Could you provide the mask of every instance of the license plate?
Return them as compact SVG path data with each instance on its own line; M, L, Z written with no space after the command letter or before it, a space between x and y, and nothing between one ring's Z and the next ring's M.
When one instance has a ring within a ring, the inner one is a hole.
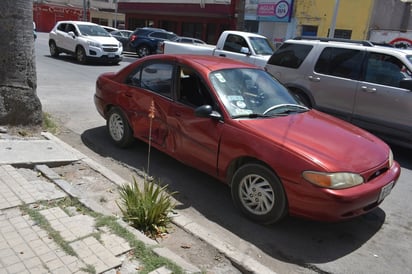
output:
M113 53L109 53L108 56L110 58L114 58L115 56L115 54Z
M393 187L394 183L395 182L392 182L382 188L378 199L378 203L382 201L383 199L389 195Z

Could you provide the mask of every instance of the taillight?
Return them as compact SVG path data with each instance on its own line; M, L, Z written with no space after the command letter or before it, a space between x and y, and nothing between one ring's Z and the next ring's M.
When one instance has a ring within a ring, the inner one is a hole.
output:
M130 42L132 42L138 37L135 35L131 35L130 38Z

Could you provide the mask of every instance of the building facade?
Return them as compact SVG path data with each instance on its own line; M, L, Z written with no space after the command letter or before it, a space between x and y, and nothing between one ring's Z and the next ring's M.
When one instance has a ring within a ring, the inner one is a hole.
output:
M117 9L117 4L116 0L47 0L49 1L41 0L33 0L33 19L36 24L37 30L41 32L49 32L53 27L57 21L68 20L90 21L102 25L114 27L120 27L124 26L124 21L125 15L118 12Z
M215 42L222 31L228 29L236 29L236 25L238 17L237 7L236 4L240 1L220 0L202 0L192 1L188 0L174 1L175 0L141 1L124 0L118 2L118 11L125 14L125 24L127 29L133 30L139 27L154 27L166 29L182 36L186 36L198 38L211 43Z

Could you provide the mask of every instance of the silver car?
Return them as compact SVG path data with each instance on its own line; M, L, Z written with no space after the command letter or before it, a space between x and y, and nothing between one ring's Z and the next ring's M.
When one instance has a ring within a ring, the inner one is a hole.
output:
M287 41L274 53L266 65L266 69L288 88L297 98L308 106L324 111L351 122L370 131L391 143L412 148L412 50L407 50L375 45L367 41L359 41L336 39L314 38L296 38Z

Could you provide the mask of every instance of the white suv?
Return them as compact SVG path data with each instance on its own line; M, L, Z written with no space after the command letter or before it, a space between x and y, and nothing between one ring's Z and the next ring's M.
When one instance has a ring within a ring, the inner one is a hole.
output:
M275 51L265 68L281 82L299 99L308 106L324 111L351 122L372 132L390 142L412 148L412 51L390 47L375 45L367 41L358 41L338 39L314 38L304 37L285 41L279 49Z
M79 21L58 21L49 34L49 46L51 57L57 57L60 53L64 53L76 56L77 61L84 64L88 61L96 61L117 64L122 60L122 44L108 33L104 28L94 23Z

